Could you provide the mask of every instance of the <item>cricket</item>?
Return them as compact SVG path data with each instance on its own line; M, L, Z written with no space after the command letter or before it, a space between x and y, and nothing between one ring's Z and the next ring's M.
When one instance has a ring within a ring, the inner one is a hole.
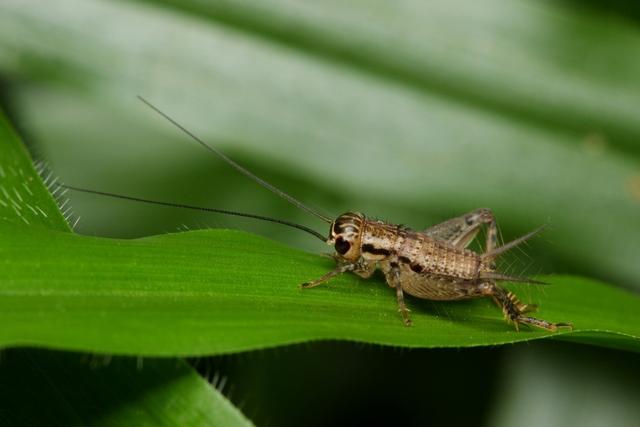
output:
M502 311L505 318L518 332L521 324L556 332L559 328L572 328L572 323L555 323L529 316L538 306L520 302L514 294L501 286L499 282L520 282L540 285L544 283L529 278L504 274L496 270L496 258L541 232L544 226L498 247L498 228L495 216L490 209L482 208L448 220L421 231L416 231L404 226L369 218L360 212L346 212L333 219L318 212L245 169L216 148L205 142L168 115L139 95L141 101L207 150L247 177L304 211L318 218L330 226L327 237L306 226L262 215L152 200L60 184L71 190L145 203L239 216L277 223L309 233L334 248L332 256L336 260L337 267L318 278L299 285L303 290L316 287L343 273L351 272L363 278L370 278L378 269L384 275L386 282L395 292L399 312L404 325L411 326L410 312L405 303L405 295L428 300L450 301L477 298L491 298ZM483 253L478 253L468 248L483 227L487 230Z

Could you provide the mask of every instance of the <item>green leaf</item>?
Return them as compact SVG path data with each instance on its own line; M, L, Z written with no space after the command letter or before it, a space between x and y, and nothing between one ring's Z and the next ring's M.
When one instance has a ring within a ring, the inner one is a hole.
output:
M540 304L539 316L548 320L573 322L575 331L550 334L543 331L525 330L518 333L503 321L501 312L488 300L448 303L438 303L409 299L415 327L405 328L399 318L394 293L379 279L366 281L347 274L318 289L300 290L297 285L319 276L334 266L332 261L241 232L214 230L170 234L126 241L73 235L67 233L12 227L0 224L4 237L0 243L0 322L5 326L0 332L0 344L6 346L30 345L120 354L165 356L219 354L320 339L341 339L409 347L458 347L509 343L551 336L556 338L634 350L640 349L640 326L636 320L640 302L637 296L592 280L560 276L543 277L550 286L514 286L510 288L526 301Z
M28 350L12 350L4 353L0 369L0 409L4 425L19 426L67 426L76 425L109 426L247 426L253 425L219 393L183 361L173 360L123 358Z

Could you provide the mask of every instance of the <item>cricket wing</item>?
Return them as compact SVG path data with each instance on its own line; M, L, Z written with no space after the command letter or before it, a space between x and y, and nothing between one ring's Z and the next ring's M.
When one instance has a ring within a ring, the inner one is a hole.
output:
M469 298L473 297L473 285L467 281L445 276L419 274L413 272L407 272L401 275L401 285L404 292L418 298L430 300L456 300Z

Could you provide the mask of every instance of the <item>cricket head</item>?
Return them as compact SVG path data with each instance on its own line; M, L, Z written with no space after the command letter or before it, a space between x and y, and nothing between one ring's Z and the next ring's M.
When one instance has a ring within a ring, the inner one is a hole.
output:
M361 213L353 212L348 212L341 215L331 223L330 236L326 244L333 245L339 257L347 261L354 262L359 259L361 252L360 247L361 233L365 219Z

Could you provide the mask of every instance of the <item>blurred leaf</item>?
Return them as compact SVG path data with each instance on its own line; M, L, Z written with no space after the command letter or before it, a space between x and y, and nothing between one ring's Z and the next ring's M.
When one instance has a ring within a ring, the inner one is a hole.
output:
M207 18L178 13L168 4L69 0L58 2L55 13L45 13L48 2L9 0L0 4L0 72L9 77L34 79L81 94L85 106L105 106L145 125L176 133L136 102L133 96L140 92L219 147L241 147L264 164L310 182L320 182L344 198L327 208L333 211L378 206L368 214L410 223L421 213L426 217L443 217L490 205L506 229L522 231L544 221L554 224L552 257L562 260L566 271L575 271L632 287L640 287L640 228L638 224L640 167L636 145L640 132L634 113L640 109L638 77L640 38L637 28L622 16L603 20L599 11L565 3L492 0L457 7L443 2L346 3L324 2L180 2L182 8L204 14ZM165 152L164 171L172 171L174 148ZM104 133L111 125L107 122L92 133ZM22 114L48 117L47 110ZM304 196L305 201L316 203L313 193ZM401 214L407 206L414 212Z
M230 402L181 360L140 359L82 355L77 354L28 350L11 350L4 353L0 369L0 413L4 425L17 426L71 426L75 425L112 426L247 426L252 425Z
M637 362L637 356L612 351L584 351L576 347L541 344L524 348L515 346L505 355L503 367L504 383L499 394L501 404L494 408L493 418L488 425L499 427L516 425L524 427L546 426L551 427L596 427L605 425L626 426L636 426L640 417L640 408L637 403L640 397L637 379L640 373Z
M628 136L640 134L640 126L634 110L640 101L640 57L627 55L638 48L640 33L630 16L594 2L487 0L469 3L434 0L427 2L411 0L389 3L383 0L296 2L285 0L147 0L152 4L167 5L262 38L308 52L327 61L333 61L411 86L420 91L440 93L449 98L460 99L481 109L492 110L552 127L589 134L596 130L614 138L613 142L638 153L636 139Z

